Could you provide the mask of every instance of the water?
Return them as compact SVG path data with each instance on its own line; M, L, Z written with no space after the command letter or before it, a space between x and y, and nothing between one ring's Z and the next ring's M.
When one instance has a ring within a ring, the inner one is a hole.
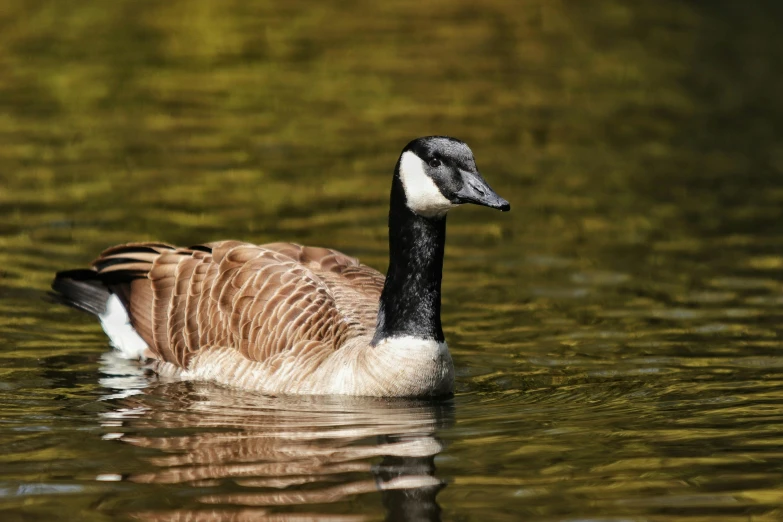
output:
M0 10L0 503L3 520L379 520L523 520L560 521L778 520L783 516L780 471L783 461L783 366L780 322L783 315L783 120L780 25L783 11L777 2L595 0L501 2L257 3L202 0L89 2L7 1ZM280 239L337 247L384 271L386 259L385 215L392 164L409 138L446 133L468 141L487 180L513 205L511 214L460 208L449 217L442 321L458 370L457 396L438 403L328 398L270 398L200 383L163 383L107 353L107 342L95 320L44 300L54 270L85 265L102 248L119 242L156 239L185 244L231 237L263 243Z

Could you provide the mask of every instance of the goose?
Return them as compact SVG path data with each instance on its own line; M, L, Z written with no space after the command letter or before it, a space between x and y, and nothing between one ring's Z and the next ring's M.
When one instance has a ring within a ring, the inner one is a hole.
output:
M123 244L106 249L87 269L59 271L52 284L53 296L58 301L97 316L112 345L124 357L141 359L160 376L191 380L209 381L272 395L342 395L388 397L432 397L452 395L454 387L454 365L444 337L441 322L441 285L447 211L462 204L475 204L508 212L510 203L495 193L479 172L471 150L465 142L443 135L416 138L404 147L395 166L390 195L389 228L389 263L386 276L338 250L283 242L258 245L232 240L211 242L185 248L154 242Z

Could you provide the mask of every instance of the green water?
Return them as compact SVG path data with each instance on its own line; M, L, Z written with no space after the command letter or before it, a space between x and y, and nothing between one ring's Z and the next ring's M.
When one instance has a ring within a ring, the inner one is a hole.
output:
M783 519L783 345L780 326L783 313L783 8L779 2L583 0L326 2L6 0L0 8L0 518L4 520L319 520L754 521ZM388 190L395 158L408 139L444 133L468 141L488 182L513 205L509 215L478 208L455 210L449 218L442 322L458 369L457 395L444 403L262 397L206 384L161 383L108 353L107 340L93 319L43 299L54 271L84 265L109 244L150 239L186 244L231 237L260 243L281 240L336 247L384 271Z

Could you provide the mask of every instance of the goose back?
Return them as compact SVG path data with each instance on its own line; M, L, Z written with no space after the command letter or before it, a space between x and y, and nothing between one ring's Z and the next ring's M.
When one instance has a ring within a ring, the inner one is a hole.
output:
M116 246L105 251L94 261L93 267L120 299L127 310L131 324L147 345L150 357L178 368L188 368L193 357L200 352L218 349L234 349L247 360L267 363L293 355L318 358L340 349L349 339L371 336L375 326L379 298L384 282L383 274L336 250L285 243L257 245L235 241L222 241L184 248L158 243L139 243Z

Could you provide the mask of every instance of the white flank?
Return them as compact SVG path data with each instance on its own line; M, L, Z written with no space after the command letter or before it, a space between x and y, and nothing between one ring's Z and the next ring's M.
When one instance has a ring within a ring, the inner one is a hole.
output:
M424 162L415 153L408 151L402 155L400 162L400 176L406 196L408 207L417 214L427 217L441 216L454 206L440 191L431 177L426 174Z
M156 371L163 376L197 380L213 380L227 385L270 394L341 395L387 397L419 397L444 395L452 392L454 383L454 366L446 343L409 336L387 338L374 346L370 346L371 335L351 339L336 350L323 350L312 357L295 356L273 357L264 361L252 361L231 347L196 352L187 370L166 362L157 365Z
M108 300L106 306L106 310L98 316L105 332L109 338L111 343L119 352L121 356L130 359L137 359L142 357L147 345L131 325L127 312L120 300L116 295L112 294Z

